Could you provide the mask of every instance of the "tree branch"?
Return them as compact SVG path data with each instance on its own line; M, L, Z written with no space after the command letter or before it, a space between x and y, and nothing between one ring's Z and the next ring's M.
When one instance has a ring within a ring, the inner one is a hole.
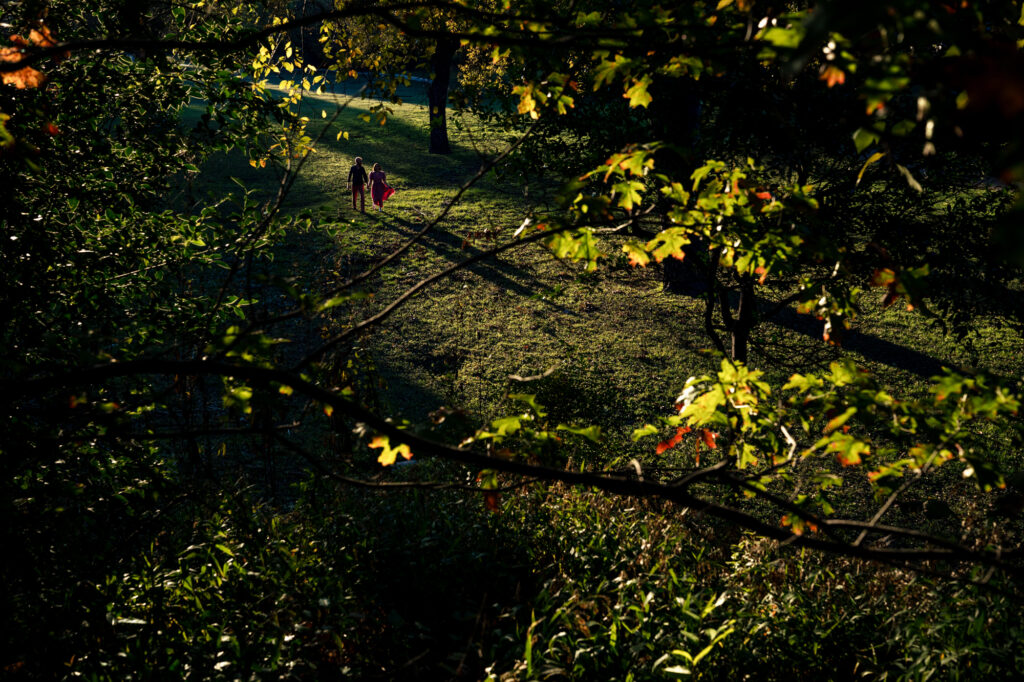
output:
M149 359L95 366L58 375L21 381L3 380L0 384L3 403L31 396L39 397L49 391L102 382L110 379L148 374L213 375L238 378L264 388L287 385L297 392L366 424L374 430L409 446L419 457L434 457L482 469L490 469L532 478L595 488L616 495L640 498L656 497L696 510L779 542L852 558L890 562L905 562L933 560L979 564L1000 569L1019 577L1022 569L1005 561L1006 553L973 549L928 536L915 536L933 546L918 548L896 548L866 547L794 533L786 529L766 522L744 511L696 496L685 487L646 480L642 481L601 473L568 471L512 459L504 459L438 443L399 428L385 419L337 394L283 370L237 365L211 360L174 360ZM857 523L836 521L829 524L838 527L840 523Z

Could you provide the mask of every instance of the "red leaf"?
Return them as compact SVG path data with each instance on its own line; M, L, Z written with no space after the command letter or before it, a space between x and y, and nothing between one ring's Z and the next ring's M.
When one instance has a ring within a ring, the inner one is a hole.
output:
M678 427L674 435L670 439L660 442L656 448L656 454L660 454L676 446L681 441L684 434L690 431L690 427Z
M700 434L702 441L706 445L708 449L714 449L717 447L715 441L717 434L707 429L701 429Z
M485 507L489 510L496 513L500 511L500 494L496 492L486 492L484 496Z

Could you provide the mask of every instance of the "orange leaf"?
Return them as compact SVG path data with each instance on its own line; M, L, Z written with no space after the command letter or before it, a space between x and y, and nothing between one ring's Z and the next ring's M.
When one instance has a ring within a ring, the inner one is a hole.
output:
M486 508L491 511L496 513L500 511L500 495L496 492L488 492L484 494L484 500Z
M829 65L822 73L819 78L819 79L827 82L828 87L832 87L836 84L843 84L845 81L845 72L833 65Z
M4 84L11 85L19 89L37 88L43 84L46 78L43 73L31 67L27 66L15 71L7 71L0 73L0 79ZM22 60L20 49L7 47L9 48L0 48L0 62L17 63Z
M56 45L56 42L47 26L41 25L39 30L34 29L30 31L29 36L30 42L39 47L51 47Z
M707 429L701 429L700 434L702 441L706 445L708 449L714 449L717 447L715 441L717 434Z

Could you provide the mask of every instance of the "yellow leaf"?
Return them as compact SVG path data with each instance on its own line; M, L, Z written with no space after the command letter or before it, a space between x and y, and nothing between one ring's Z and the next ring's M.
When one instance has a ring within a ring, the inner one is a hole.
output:
M857 177L855 185L859 185L860 182L865 172L869 166L883 158L887 154L884 152L877 152L870 156L862 167Z
M372 449L381 448L382 451L378 458L378 462L383 466L390 466L395 463L398 453L402 455L404 459L411 459L413 454L407 444L401 444L395 447L391 447L389 437L380 435L373 438L367 446Z

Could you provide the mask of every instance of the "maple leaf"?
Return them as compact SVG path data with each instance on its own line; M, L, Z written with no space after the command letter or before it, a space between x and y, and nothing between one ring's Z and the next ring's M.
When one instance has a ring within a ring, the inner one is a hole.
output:
M647 253L639 243L627 243L622 246L622 250L628 255L628 261L631 266L639 266L644 267L649 263L650 259Z
M652 82L649 76L645 76L636 82L624 93L623 97L629 99L629 104L631 108L642 106L646 108L653 98L648 92L648 87Z
M678 227L665 229L646 244L645 249L650 252L658 264L667 256L671 256L679 260L683 260L685 253L682 248L690 243L690 239L687 235L685 228Z
M844 84L846 75L841 69L833 65L829 65L822 73L819 77L820 80L824 80L830 88L837 84Z

